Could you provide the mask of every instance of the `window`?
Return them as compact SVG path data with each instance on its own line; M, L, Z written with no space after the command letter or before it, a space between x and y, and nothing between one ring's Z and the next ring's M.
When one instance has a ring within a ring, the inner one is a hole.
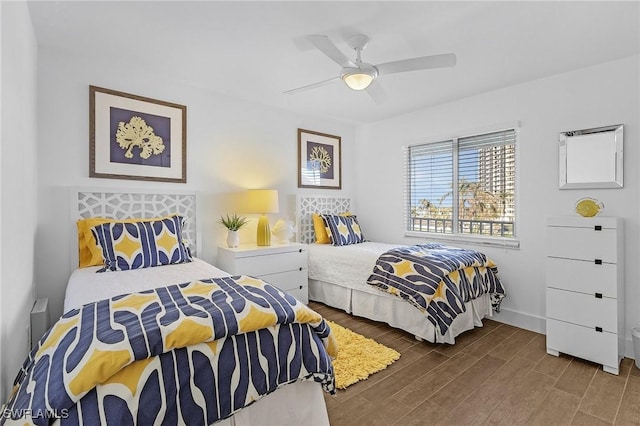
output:
M482 236L498 238L514 238L516 229L515 192L515 155L516 133L514 129L501 131L406 147L406 185L405 189L406 231Z

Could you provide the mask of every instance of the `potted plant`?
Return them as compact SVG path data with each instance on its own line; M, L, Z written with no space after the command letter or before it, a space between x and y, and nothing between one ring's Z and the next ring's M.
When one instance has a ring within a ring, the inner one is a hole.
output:
M227 242L228 247L234 248L239 246L239 237L238 230L242 228L247 222L248 224L248 219L244 217L240 217L235 213L231 216L227 215L225 216L221 216L218 222L224 226L228 229Z

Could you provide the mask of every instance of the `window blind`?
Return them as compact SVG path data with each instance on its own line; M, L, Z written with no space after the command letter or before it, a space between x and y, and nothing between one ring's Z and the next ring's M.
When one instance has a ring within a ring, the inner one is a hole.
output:
M501 131L412 146L405 147L405 229L411 231L447 233L478 234L488 236L515 237L515 153L516 133L514 129Z
M409 215L409 229L418 231L431 232L452 232L453 210L453 177L454 173L453 150L453 140L449 140L433 143L408 147L408 194L410 198Z

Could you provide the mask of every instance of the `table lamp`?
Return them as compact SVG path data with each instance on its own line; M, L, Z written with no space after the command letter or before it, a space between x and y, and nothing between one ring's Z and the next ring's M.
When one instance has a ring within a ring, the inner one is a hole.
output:
M247 213L256 213L261 215L258 222L257 229L257 246L269 246L271 243L271 236L269 220L265 214L279 213L278 190L259 189L248 190L247 205L248 209Z

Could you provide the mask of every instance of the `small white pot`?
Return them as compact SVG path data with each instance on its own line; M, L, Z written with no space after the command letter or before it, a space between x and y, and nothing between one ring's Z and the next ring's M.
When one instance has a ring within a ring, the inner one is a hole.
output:
M227 240L227 244L229 248L235 248L239 246L239 232L237 231L232 230L228 230Z

